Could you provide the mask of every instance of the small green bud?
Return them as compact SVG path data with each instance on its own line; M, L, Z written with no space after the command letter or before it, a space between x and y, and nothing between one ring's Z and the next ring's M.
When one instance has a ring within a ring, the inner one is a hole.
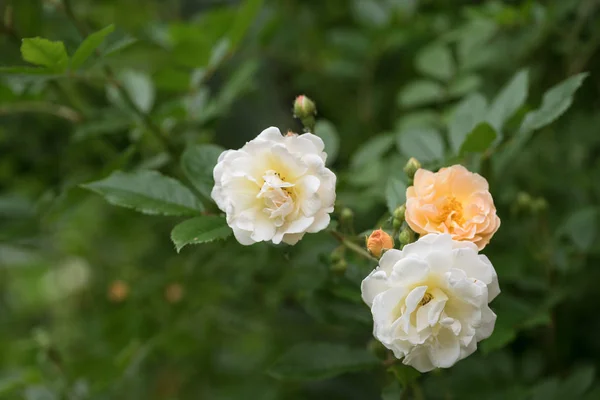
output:
M398 237L399 241L402 246L409 244L415 241L415 234L410 228L406 227L404 227L400 233Z
M533 199L532 198L528 193L524 192L519 192L516 199L516 203L519 208L526 209L531 207Z
M332 264L330 268L332 272L340 274L343 274L346 270L348 266L347 261L343 259L342 259L337 262L333 264Z
M344 208L341 212L341 219L345 221L350 221L353 219L354 215L353 211L349 208Z
M413 157L411 157L408 161L404 168L404 171L408 178L412 180L417 170L421 168L421 165L418 160L417 160Z
M345 248L342 246L340 246L335 249L334 249L330 255L330 262L333 264L337 263L343 260L344 256Z
M402 223L405 219L406 206L407 205L403 204L396 209L393 214L394 219L400 220Z
M316 115L316 106L314 102L305 95L300 95L295 99L294 106L294 117L298 118L303 121L308 118L307 122L310 122L311 117L314 125L314 115Z
M397 231L398 230L399 230L403 223L403 221L399 219L395 218L393 218L392 223L393 229Z

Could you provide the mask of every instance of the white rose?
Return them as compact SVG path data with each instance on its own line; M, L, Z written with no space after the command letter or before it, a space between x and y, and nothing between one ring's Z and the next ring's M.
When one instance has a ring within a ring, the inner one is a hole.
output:
M399 250L394 249L387 251L379 261L379 265L362 283L361 287L363 300L370 306L374 320L374 336L405 363L424 373L435 368L447 368L473 353L477 347L477 342L490 336L494 328L496 316L487 304L500 293L496 272L487 257L477 253L477 246L470 242L453 241L449 234L429 234Z
M296 244L306 232L317 232L327 227L330 221L329 213L334 210L336 177L325 165L324 142L318 137L309 133L300 135L290 134L283 137L278 128L270 127L262 132L253 140L247 143L239 150L229 150L222 153L213 172L215 184L211 195L220 209L226 213L228 225L232 228L237 241L246 246L261 241L271 241L276 244L283 242L290 244Z

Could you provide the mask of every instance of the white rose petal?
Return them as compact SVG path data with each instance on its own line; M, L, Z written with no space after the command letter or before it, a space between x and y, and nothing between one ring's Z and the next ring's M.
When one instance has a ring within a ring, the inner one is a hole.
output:
M405 363L424 373L436 368L447 368L476 351L477 342L490 336L493 332L496 316L487 304L500 293L496 272L487 257L478 254L476 245L453 240L449 234L428 234L412 244L406 245L403 250L389 249L380 260L380 265L363 280L361 288L363 300L371 307L374 321L374 336Z
M298 242L306 232L314 233L326 228L330 221L329 213L334 210L336 177L325 165L326 157L323 140L311 133L282 135L279 129L272 127L267 129L239 150L227 150L221 154L213 172L215 184L211 195L220 209L224 212L238 242L246 246L261 241L271 241L276 244L283 242L292 245Z

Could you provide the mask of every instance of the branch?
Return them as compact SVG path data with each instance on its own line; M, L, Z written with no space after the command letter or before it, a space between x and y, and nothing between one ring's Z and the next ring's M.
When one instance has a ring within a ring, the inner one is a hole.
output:
M82 122L83 118L81 114L75 110L67 106L45 102L37 101L30 101L28 102L23 102L4 105L0 107L0 115L4 115L16 113L44 113L54 115L74 123Z

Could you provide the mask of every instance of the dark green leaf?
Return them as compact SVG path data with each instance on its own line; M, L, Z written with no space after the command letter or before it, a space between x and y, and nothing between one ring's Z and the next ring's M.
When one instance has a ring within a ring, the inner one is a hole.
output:
M445 90L440 84L434 81L424 80L418 80L410 83L401 90L398 96L398 104L404 108L415 107L438 102L445 97Z
M446 44L436 43L424 48L417 54L416 61L416 67L422 74L444 81L450 80L455 75L455 66L451 51Z
M470 93L476 90L481 86L482 80L479 75L465 75L459 77L455 80L451 82L448 88L448 92L449 96L456 97L461 97Z
M511 80L507 83L493 101L488 111L487 120L493 128L500 132L507 119L511 117L524 103L527 97L529 82L528 70L521 70L515 74Z
M217 216L202 216L187 220L175 226L171 233L171 238L178 252L184 247L189 244L196 244L205 243L220 239L224 239L232 234L232 230L227 224L225 218Z
M399 381L396 380L382 389L381 398L381 400L397 400L401 399L403 391L402 386L401 386Z
M418 129L414 128L401 132L398 136L398 146L401 152L408 157L414 157L421 162L429 162L442 159L444 154L444 145L441 136L437 130L429 128Z
M319 120L315 126L315 134L323 140L325 144L325 151L327 154L327 164L330 165L334 162L337 156L339 149L340 141L339 136L337 130L334 125L330 122L326 120Z
M70 65L70 69L76 70L80 68L84 63L103 42L108 35L114 31L114 25L109 25L103 29L94 33L90 34L81 44L72 57Z
M131 208L143 213L150 214L175 215L196 215L205 209L189 189L173 178L167 177L155 171L143 170L132 173L126 173L118 171L103 180L89 183L82 186L101 195L109 202L114 205Z
M508 327L496 327L492 335L488 338L482 341L480 345L479 345L483 353L486 354L491 352L502 348L510 343L515 339L517 335L517 331L515 329Z
M595 375L595 368L591 364L586 366L582 366L578 368L565 380L560 389L561 395L559 398L568 399L566 398L578 399L589 389L594 381Z
M527 114L522 123L520 129L520 134L536 130L551 123L558 118L569 108L572 103L574 94L589 74L587 73L580 73L569 78L548 90L544 95L542 100L542 104L540 108Z
M321 343L306 343L296 345L280 357L268 371L270 375L278 379L287 380L324 380L348 372L364 370L374 368L380 364L380 360L363 348L351 348L344 345Z
M485 120L487 107L487 103L485 99L482 95L476 93L468 97L461 101L455 110L449 123L449 138L451 146L455 154L459 154L461 147L468 136L479 123Z
M243 4L238 8L238 12L232 27L228 35L232 48L237 47L256 18L263 4L264 0L245 0Z
M354 154L351 160L351 164L353 168L359 168L370 163L374 160L376 160L383 156L388 151L389 151L394 142L394 135L388 134L380 135L370 139L359 148Z
M405 203L406 199L406 190L407 186L404 182L394 177L388 179L386 190L386 201L389 213L392 213L400 206Z
M466 137L460 148L460 154L462 155L466 153L476 153L483 152L488 149L495 140L497 135L493 127L484 122L478 124Z
M57 41L52 41L39 37L33 38L26 38L22 40L21 53L24 60L33 64L46 67L55 72L63 72L66 70L69 60L69 58L63 42Z
M597 225L599 210L595 207L588 207L573 212L562 225L559 231L559 233L568 235L577 248L583 251L589 250L595 241L597 233Z
M217 162L219 155L226 150L217 145L211 144L197 145L189 146L184 152L181 158L181 166L186 176L195 188L206 198L210 198L211 192L214 185L213 174L213 170Z

